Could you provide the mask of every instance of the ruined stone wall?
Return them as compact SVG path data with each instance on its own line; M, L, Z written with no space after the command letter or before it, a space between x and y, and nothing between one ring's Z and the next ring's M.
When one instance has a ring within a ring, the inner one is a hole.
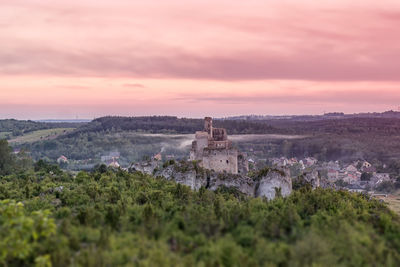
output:
M249 170L249 165L247 157L247 154L243 153L239 153L238 156L238 173L241 174L247 174Z
M237 163L238 155L238 151L235 149L204 149L203 156L202 167L219 172L225 172L234 174L238 174L238 161Z
M195 139L204 139L202 138L208 139L209 136L207 132L199 131L198 130L195 134Z
M208 145L208 139L207 137L201 136L200 138L196 139L197 143L197 147L196 149L199 156L202 156L204 148L206 148Z
M196 140L192 142L192 148L190 154L190 160L202 160L204 148L208 146L208 134L205 132L196 132L195 139L196 137Z
M227 140L228 136L227 138L227 133L226 129L222 128L213 128L212 130L213 136L212 134L212 139L215 141L223 141Z
M211 139L212 137L213 139L213 133L212 118L210 117L205 117L204 122L204 131L207 132Z
M232 142L228 138L226 129L222 128L213 128L211 117L205 117L204 122L204 131L198 131L195 135L195 140L192 144L192 148L190 152L190 160L196 160L201 161L202 166L207 169L214 170L218 172L225 172L235 174L239 173L244 174L248 172L248 166L247 157L243 158L243 156L240 157L240 162L238 165L238 150L232 147Z
M225 149L223 148L227 149L231 148L232 144L230 140L220 141L209 140L208 143L208 148Z

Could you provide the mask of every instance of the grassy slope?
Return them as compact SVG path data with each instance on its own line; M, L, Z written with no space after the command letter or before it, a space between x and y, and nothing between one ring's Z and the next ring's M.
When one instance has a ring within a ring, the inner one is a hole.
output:
M74 130L74 128L53 128L55 129L50 129L40 130L28 133L10 140L9 142L12 144L17 144L30 143L41 140L46 140L53 139L62 134L64 134L70 132Z
M11 135L13 133L11 132L0 132L0 139L5 139L7 135Z
M400 215L400 190L398 190L398 191L392 194L390 194L386 197L379 197L379 199L381 199L387 203L388 203L389 207L395 212Z

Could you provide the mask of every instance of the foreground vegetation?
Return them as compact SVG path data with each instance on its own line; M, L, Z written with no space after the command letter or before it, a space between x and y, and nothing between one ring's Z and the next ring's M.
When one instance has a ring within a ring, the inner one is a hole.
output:
M214 192L203 189L195 192L182 185L137 173L108 170L103 166L91 173L81 172L75 177L41 161L35 164L35 171L26 171L0 177L0 264L8 266L90 266L118 266L122 265L151 266L299 266L309 265L330 266L398 266L400 262L400 219L382 203L359 194L321 189L312 190L307 185L296 190L287 198L278 198L272 201L230 194L228 189Z

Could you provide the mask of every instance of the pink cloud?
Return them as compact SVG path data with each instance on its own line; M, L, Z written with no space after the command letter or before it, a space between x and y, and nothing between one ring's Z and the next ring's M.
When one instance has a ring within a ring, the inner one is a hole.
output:
M274 1L266 4L261 1L232 5L230 10L226 10L226 3L216 4L209 2L189 1L187 5L181 5L177 0L165 3L156 8L150 4L142 4L119 1L112 5L102 1L98 4L91 1L84 1L80 4L72 4L63 1L57 2L45 1L36 7L35 1L20 2L8 1L2 11L13 22L0 28L1 41L4 47L0 51L0 73L12 74L130 77L185 78L228 80L278 79L335 80L400 80L400 54L398 47L400 40L400 29L398 22L400 10L396 3L383 9L368 2L361 6L348 6L343 0L335 4L315 4L311 2L283 4ZM195 13L181 13L197 10Z
M54 109L64 114L80 112L89 116L103 114L182 114L187 113L200 116L206 104L212 116L247 113L320 113L325 109L349 111L373 110L377 111L391 108L399 102L400 68L400 2L393 0L383 2L368 0L350 2L345 0L327 1L299 0L277 1L254 0L244 1L170 0L162 1L88 0L76 1L58 0L3 0L0 12L0 92L1 115L35 109L29 114L51 114Z
M123 84L124 87L135 88L145 88L145 86L141 84L137 83L126 83L128 84Z

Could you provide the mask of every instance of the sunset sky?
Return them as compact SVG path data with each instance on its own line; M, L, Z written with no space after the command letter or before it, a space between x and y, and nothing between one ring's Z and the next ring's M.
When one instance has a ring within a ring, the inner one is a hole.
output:
M0 118L39 119L93 118L105 115L174 115L187 117L222 116L245 114L320 114L324 112L341 111L347 113L373 111L397 110L400 105L400 0L371 1L325 0L248 0L244 1L224 0L143 0L0 0Z

